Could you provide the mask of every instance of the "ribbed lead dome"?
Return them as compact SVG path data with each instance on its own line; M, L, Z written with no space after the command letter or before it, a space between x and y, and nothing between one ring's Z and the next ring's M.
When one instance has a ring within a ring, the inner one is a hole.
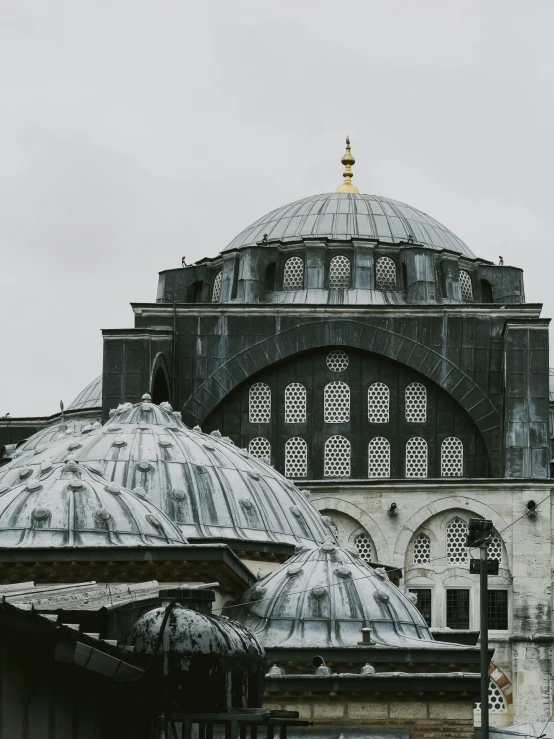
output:
M268 240L294 241L306 237L318 237L335 239L368 238L377 239L381 242L395 244L412 240L416 244L437 250L444 249L459 253L470 258L476 257L465 243L443 225L427 214L408 205L385 197L355 193L326 193L305 198L278 208L255 221L232 240L225 250L254 245L267 235Z
M109 420L104 426L54 442L36 453L32 451L22 454L0 470L0 485L11 485L17 480L22 467L29 468L29 478L36 479L42 462L60 463L72 456L80 462L94 465L105 478L138 493L157 507L180 527L185 537L195 539L216 539L313 545L324 540L330 529L317 510L296 487L273 468L240 449L215 431L210 435L186 427L168 403L156 405L145 395L140 404L124 404L112 412Z

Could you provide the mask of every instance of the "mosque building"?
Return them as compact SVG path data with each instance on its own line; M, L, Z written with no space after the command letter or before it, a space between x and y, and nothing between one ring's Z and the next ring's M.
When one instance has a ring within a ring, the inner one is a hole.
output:
M97 588L126 586L151 598L162 588L216 582L215 609L254 633L269 660L263 700L273 711L294 711L314 725L302 737L355 736L360 727L387 730L391 739L451 736L468 739L479 722L478 685L479 576L469 572L472 552L464 546L470 517L491 519L495 528L488 555L499 562L498 574L489 576L488 609L492 653L489 694L491 725L502 727L547 720L552 712L552 611L551 410L549 391L549 320L541 317L541 304L526 303L522 269L479 258L463 241L428 214L390 198L361 194L353 182L354 157L347 137L343 182L335 192L308 197L273 210L243 230L216 256L160 272L156 302L132 304L135 327L105 330L102 372L60 416L0 420L0 596L49 613L70 609L74 619L84 618L80 597L104 603Z

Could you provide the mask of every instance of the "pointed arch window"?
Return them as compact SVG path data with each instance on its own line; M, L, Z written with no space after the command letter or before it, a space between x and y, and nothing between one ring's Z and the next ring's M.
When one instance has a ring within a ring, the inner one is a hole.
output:
M329 273L329 289L346 289L350 288L351 282L351 266L350 261L345 255L337 255L332 258L330 262Z
M376 382L369 386L368 391L368 420L372 423L385 423L389 422L390 391L387 385L381 382Z
M271 418L271 390L267 384L260 382L251 386L249 392L249 419L250 423L269 423Z
M390 477L390 443L385 437L375 437L368 443L368 478L386 478Z
M213 287L212 292L212 303L220 302L221 297L222 275L221 269L216 275L214 279Z
M413 564L415 565L431 563L431 542L429 536L423 533L421 533L415 537L413 545Z
M304 287L304 264L303 259L297 256L292 256L287 259L284 266L283 281L283 291L289 291L302 290Z
M324 477L329 478L346 478L350 477L351 471L351 446L349 440L339 434L326 439L324 450Z
M325 423L345 423L350 421L350 390L348 385L341 381L332 381L325 386L324 391L324 419Z
M467 524L457 516L447 524L446 535L447 564L465 564L468 559L468 550L465 546L468 530Z
M426 422L427 398L427 392L424 385L417 382L413 382L406 387L405 392L405 417L407 422L423 423Z
M307 401L307 395L305 386L299 383L290 383L285 389L285 423L306 423Z
M354 541L354 545L358 552L361 558L368 562L376 562L374 543L368 533L363 532L355 536Z
M376 285L378 290L395 290L397 281L396 274L396 266L394 262L390 257L382 256L377 259L376 264Z
M465 270L460 270L459 275L461 298L463 303L474 303L473 293L473 289L471 277L469 273Z
M303 478L307 477L307 443L302 437L290 437L285 444L285 476L289 478Z
M249 443L248 451L253 456L268 464L271 464L271 445L269 440L263 437L257 437L252 439Z
M406 442L406 459L405 464L406 478L423 478L427 477L428 456L428 450L427 443L422 437L413 437Z
M441 476L448 477L463 477L463 444L461 440L455 437L448 437L441 442Z

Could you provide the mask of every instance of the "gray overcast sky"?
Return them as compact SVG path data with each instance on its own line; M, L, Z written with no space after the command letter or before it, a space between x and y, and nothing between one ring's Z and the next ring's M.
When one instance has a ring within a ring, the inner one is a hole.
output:
M551 0L377 1L278 0L189 2L185 0L97 0L93 2L0 0L0 309L1 313L0 414L54 414L61 398L68 403L102 369L101 329L133 326L130 303L155 300L158 271L219 252L245 226L274 207L314 193L333 191L340 182L344 135L349 132L356 160L355 181L361 191L392 197L426 211L460 236L479 256L496 261L499 255L525 270L527 301L544 302L543 316L553 315L552 264L553 226L547 223L552 207L554 83L554 4Z

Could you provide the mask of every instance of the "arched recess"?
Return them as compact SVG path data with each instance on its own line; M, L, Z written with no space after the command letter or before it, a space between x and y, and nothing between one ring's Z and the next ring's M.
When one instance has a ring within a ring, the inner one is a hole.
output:
M187 400L183 407L184 418L189 425L201 424L208 415L231 391L248 378L275 363L307 350L341 346L367 351L386 357L415 370L447 392L465 410L482 434L487 450L494 478L501 476L501 456L497 450L499 436L500 420L499 415L491 400L469 375L448 359L432 348L390 329L354 320L343 320L309 321L262 340L238 353L218 367Z
M336 511L346 515L358 522L368 533L371 537L375 548L378 562L389 564L389 548L384 535L377 523L365 512L360 508L339 498L328 496L314 499L312 496L312 501L315 507L320 511Z
M166 361L163 354L159 351L154 360L150 376L150 392L153 402L158 404L164 401L170 401L170 387L169 374Z
M433 501L422 507L408 520L399 533L395 542L393 558L391 563L398 567L404 567L406 553L415 532L430 519L448 511L463 510L466 514L471 513L493 521L493 526L503 539L508 559L508 569L512 572L511 547L507 545L511 542L512 528L507 528L511 522L498 515L491 507L474 498L460 495L447 497Z

